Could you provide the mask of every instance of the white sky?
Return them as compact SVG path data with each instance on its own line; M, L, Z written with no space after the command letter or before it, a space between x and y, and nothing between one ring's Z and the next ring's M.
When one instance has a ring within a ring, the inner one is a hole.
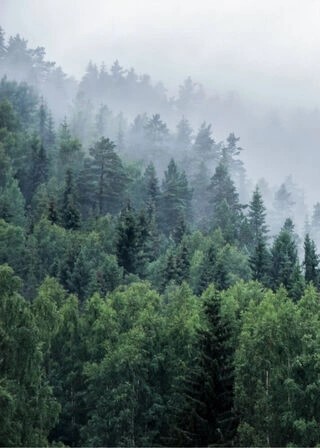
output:
M208 90L223 92L234 89L244 97L262 100L276 104L319 106L320 52L320 0L312 0L165 0L0 0L0 24L8 35L19 33L27 39L31 46L45 46L49 60L54 60L70 74L80 77L89 59L99 63L104 60L108 66L117 58L124 67L134 66L138 73L145 72L150 74L154 80L162 80L172 90L189 74L196 81L202 82Z

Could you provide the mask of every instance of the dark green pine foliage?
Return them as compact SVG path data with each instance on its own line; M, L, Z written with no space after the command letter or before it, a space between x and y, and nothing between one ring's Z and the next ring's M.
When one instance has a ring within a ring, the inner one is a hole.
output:
M319 258L316 252L316 247L314 241L310 237L308 233L305 237L304 246L304 263L303 261L305 272L305 279L306 283L312 282L317 288L319 285Z
M19 293L21 285L20 279L14 275L13 270L7 265L1 265L0 270L0 350L1 354L0 371L0 446L48 446L47 438L51 428L57 423L59 412L59 406L53 395L46 376L43 364L42 339L29 303Z
M40 185L46 183L48 179L49 162L47 156L45 148L36 135L33 135L31 142L30 167L29 171L28 180L29 188L27 189L26 196L29 202L32 198L35 192Z
M303 286L299 263L296 243L291 221L287 220L279 234L275 239L271 251L271 259L272 263L271 274L271 285L275 290L282 285L286 288L292 298L296 299L301 296Z
M39 135L42 145L45 145L46 134L47 116L47 112L46 107L43 101L43 97L42 100L39 110Z
M169 284L170 282L177 281L178 275L177 265L177 261L175 253L173 250L169 250L166 256L166 258L164 268L162 274L162 290L164 291Z
M52 115L48 109L42 98L39 110L39 137L42 145L46 148L47 152L52 151L55 140L55 136L54 125ZM51 160L54 154L50 154L50 158Z
M54 198L50 198L48 208L48 220L53 224L58 224L59 220L59 215L57 206L56 202Z
M184 235L186 234L187 230L186 220L184 214L181 212L178 217L177 223L175 228L173 230L173 238L176 244L180 244L182 240Z
M139 225L136 214L129 202L126 207L121 212L118 220L117 231L117 254L119 265L123 267L126 274L133 273L138 273L140 261L143 256L142 251L142 237L147 235L143 235L143 231ZM143 224L140 220L140 226Z
M53 388L54 394L61 406L61 410L58 423L52 431L50 435L50 442L54 441L67 446L81 446L80 432L85 423L87 410L84 405L85 386L83 373L84 353L84 344L78 302L75 296L70 296L63 305L60 311L61 319L57 333L53 339L51 351L52 365L50 375L50 382Z
M253 193L251 201L249 205L248 219L250 239L247 246L250 251L250 264L253 279L259 281L266 286L269 286L270 281L271 256L267 246L268 230L266 223L266 211L261 194L257 186Z
M12 104L7 100L5 99L0 102L0 129L5 130L12 132L17 130L19 126L19 121L17 115L14 110Z
M144 173L142 181L142 194L144 205L149 212L153 211L158 217L159 211L159 206L160 192L159 183L153 163L150 163L147 167Z
M88 297L89 289L90 282L92 277L91 272L91 268L92 260L88 260L81 249L75 261L71 276L70 277L70 289L79 299L80 303L83 303L84 299Z
M92 169L91 159L87 158L83 161L83 166L77 177L77 188L79 196L79 202L81 211L81 215L84 219L88 219L91 216L98 216L98 208L96 202L96 176Z
M193 366L190 366L189 374L185 380L185 402L179 418L180 422L177 440L174 442L184 446L198 446L202 447L213 446L232 446L237 426L237 419L234 410L234 393L233 389L234 373L233 361L234 353L231 338L232 334L231 325L221 316L221 297L212 285L203 295L203 306L205 323L198 333L198 353Z
M99 216L108 213L116 213L120 210L123 203L125 190L128 180L123 166L121 160L115 151L115 144L109 139L102 137L89 150L92 158L91 163L91 170L94 181L94 197L97 204Z
M67 229L75 230L80 228L80 213L77 202L72 170L68 169L66 173L65 186L63 194L63 198L60 213L63 226Z
M183 239L181 243L176 250L176 258L175 262L176 266L176 275L177 283L180 284L184 281L188 282L190 275L190 257L188 245L185 239Z
M192 196L192 192L188 185L188 181L184 172L180 172L174 160L172 158L165 173L165 176L162 187L161 202L161 229L167 234L172 233L177 226L180 220L182 214L187 220L190 215L190 207Z
M58 156L57 171L58 179L62 180L67 169L72 169L76 173L78 173L82 165L83 155L82 149L80 141L72 136L68 123L65 118L60 127L58 135Z
M155 222L149 212L143 209L136 215L137 229L137 243L136 266L136 272L141 278L145 278L145 271L146 263L155 259L159 252L159 237Z
M263 199L260 192L257 186L253 193L251 201L249 205L248 218L251 238L252 244L251 248L255 248L261 240L266 241L267 237L268 228L266 224L266 209L264 205Z
M210 283L213 283L215 279L215 273L217 258L217 250L214 244L212 242L207 249L204 255L201 265L200 275L196 291L197 294L202 294L206 290Z
M223 235L227 242L233 242L238 238L242 215L237 192L233 182L230 177L227 169L224 164L220 163L216 169L215 173L211 179L211 182L208 188L210 197L209 201L211 208L211 219L213 229L220 227Z
M250 256L249 261L253 279L258 281L262 283L263 285L268 286L270 285L271 256L270 252L267 246L264 238L259 238Z

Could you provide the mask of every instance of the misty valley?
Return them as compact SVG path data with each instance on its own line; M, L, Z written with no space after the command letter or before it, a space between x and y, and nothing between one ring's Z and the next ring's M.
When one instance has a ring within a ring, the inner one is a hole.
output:
M66 74L56 63L48 60L44 47L32 48L21 35L8 36L0 27L0 446L201 446L318 446L320 442L320 257L320 191L313 191L312 199L284 168L281 182L250 174L246 162L255 148L241 146L241 138L233 128L235 103L207 95L204 87L187 77L172 97L162 82L153 82L150 76L122 67L118 60L108 65L90 62L80 80ZM228 129L223 140L215 134L215 119L207 120L214 109L221 129ZM272 170L272 155L259 169Z

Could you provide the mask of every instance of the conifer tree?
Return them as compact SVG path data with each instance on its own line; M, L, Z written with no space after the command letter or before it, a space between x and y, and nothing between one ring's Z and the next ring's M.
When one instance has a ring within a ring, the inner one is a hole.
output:
M147 167L144 173L143 178L143 193L145 205L149 210L153 209L157 213L158 211L160 195L159 181L156 175L156 171L152 162Z
M262 283L263 285L268 286L270 285L271 256L266 244L265 238L259 236L255 246L250 256L249 263L250 261L250 266L252 273L252 278Z
M215 173L211 179L211 182L208 188L209 192L209 200L211 207L212 227L216 228L220 227L224 236L228 242L232 242L237 238L241 220L241 207L235 187L228 173L226 166L220 163L216 169Z
M289 294L294 295L297 299L297 292L301 284L301 276L297 250L294 234L291 221L286 220L286 225L281 230L278 236L276 237L271 250L272 259L271 278L272 287L275 289L282 285L288 290Z
M249 220L250 234L252 241L252 246L256 247L258 243L262 240L266 241L268 228L266 224L266 209L264 205L263 200L258 187L257 186L253 193L251 203L250 201L248 216Z
M119 265L124 268L125 273L135 273L137 268L137 259L139 255L139 233L136 216L129 202L126 207L121 212L118 220L117 231L117 254Z
M63 194L63 198L60 213L63 226L67 229L77 230L80 226L80 214L77 202L74 183L73 180L73 173L69 168L66 173L65 186Z
M304 259L305 279L306 283L312 282L315 286L319 286L319 258L316 252L316 247L314 241L310 237L308 233L305 237L304 246Z
M68 122L65 118L60 127L58 138L58 178L61 180L64 176L67 169L71 169L76 172L80 171L81 164L83 157L82 149L80 141L72 136L71 133Z
M91 172L94 179L94 195L98 208L99 215L102 215L108 212L114 213L120 210L124 197L124 192L127 182L127 177L121 161L119 157L114 150L116 145L108 139L103 137L93 145L89 150L92 158L91 163Z
M31 155L29 174L29 182L30 182L27 193L27 197L29 201L31 200L33 195L38 187L42 184L46 183L48 178L49 163L45 148L44 147L36 136L33 136L31 143Z
M190 212L190 205L192 196L192 192L189 188L187 179L185 173L179 171L175 162L172 158L166 171L162 187L161 202L161 225L164 231L168 234L176 228L183 214L186 220Z
M205 323L199 331L198 338L198 347L196 361L191 367L185 383L185 396L184 409L180 410L180 439L183 446L231 446L237 426L237 420L234 411L234 401L233 380L234 376L233 357L233 350L231 342L231 326L221 315L221 297L212 285L203 295L203 304Z

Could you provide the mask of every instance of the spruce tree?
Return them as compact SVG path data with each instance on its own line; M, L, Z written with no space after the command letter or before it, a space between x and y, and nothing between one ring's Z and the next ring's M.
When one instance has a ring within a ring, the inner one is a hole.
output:
M29 186L27 192L28 203L32 198L32 197L39 186L47 182L48 178L49 163L45 148L38 138L34 135L31 141L31 152L30 156L31 158L30 163L29 176Z
M92 158L91 163L91 172L94 179L94 195L98 208L99 215L102 215L108 212L111 213L115 213L121 209L124 197L124 192L127 182L127 177L121 161L115 150L115 144L108 139L102 137L89 150Z
M137 259L139 255L139 232L137 224L137 219L134 211L129 202L126 207L122 210L118 219L117 230L117 254L119 265L124 268L125 273L135 273L137 268Z
M298 291L302 292L300 287L302 283L296 243L292 226L292 221L288 222L288 219L278 235L275 239L271 251L272 258L271 260L272 264L271 269L271 283L273 288L276 289L282 285L286 288L291 295L295 300L297 297Z
M268 286L270 285L271 256L266 244L265 239L259 237L253 250L250 256L249 262L252 273L252 278L262 283L263 285Z
M80 226L80 212L78 207L72 171L69 168L66 173L65 186L63 194L62 204L60 212L61 217L63 226L67 229L77 230Z
M211 222L213 228L220 228L227 242L232 242L237 239L239 231L242 216L241 211L241 207L236 189L229 175L226 167L224 164L220 163L216 169L215 173L211 179L211 182L208 188L209 194L209 200L211 207Z
M267 240L267 234L268 228L266 224L266 209L264 205L263 200L258 187L257 186L253 193L251 203L250 201L248 215L249 221L250 235L252 243L252 247L255 248L259 242Z
M178 431L180 442L183 446L230 446L234 438L237 426L237 420L234 410L234 400L233 381L234 377L233 354L231 339L232 334L230 325L221 314L221 296L212 286L202 295L205 323L198 333L198 346L197 355L193 366L191 366L185 382L185 398L183 408L177 413L181 415L178 421Z
M164 232L168 234L174 231L182 215L187 219L190 214L190 205L192 196L192 192L188 185L188 181L184 172L180 172L174 160L172 158L165 173L165 178L162 185L161 204L161 226Z
M305 237L304 246L304 263L303 261L305 272L305 279L306 283L312 282L315 286L319 286L319 258L316 252L316 247L314 241L310 237L308 233Z

